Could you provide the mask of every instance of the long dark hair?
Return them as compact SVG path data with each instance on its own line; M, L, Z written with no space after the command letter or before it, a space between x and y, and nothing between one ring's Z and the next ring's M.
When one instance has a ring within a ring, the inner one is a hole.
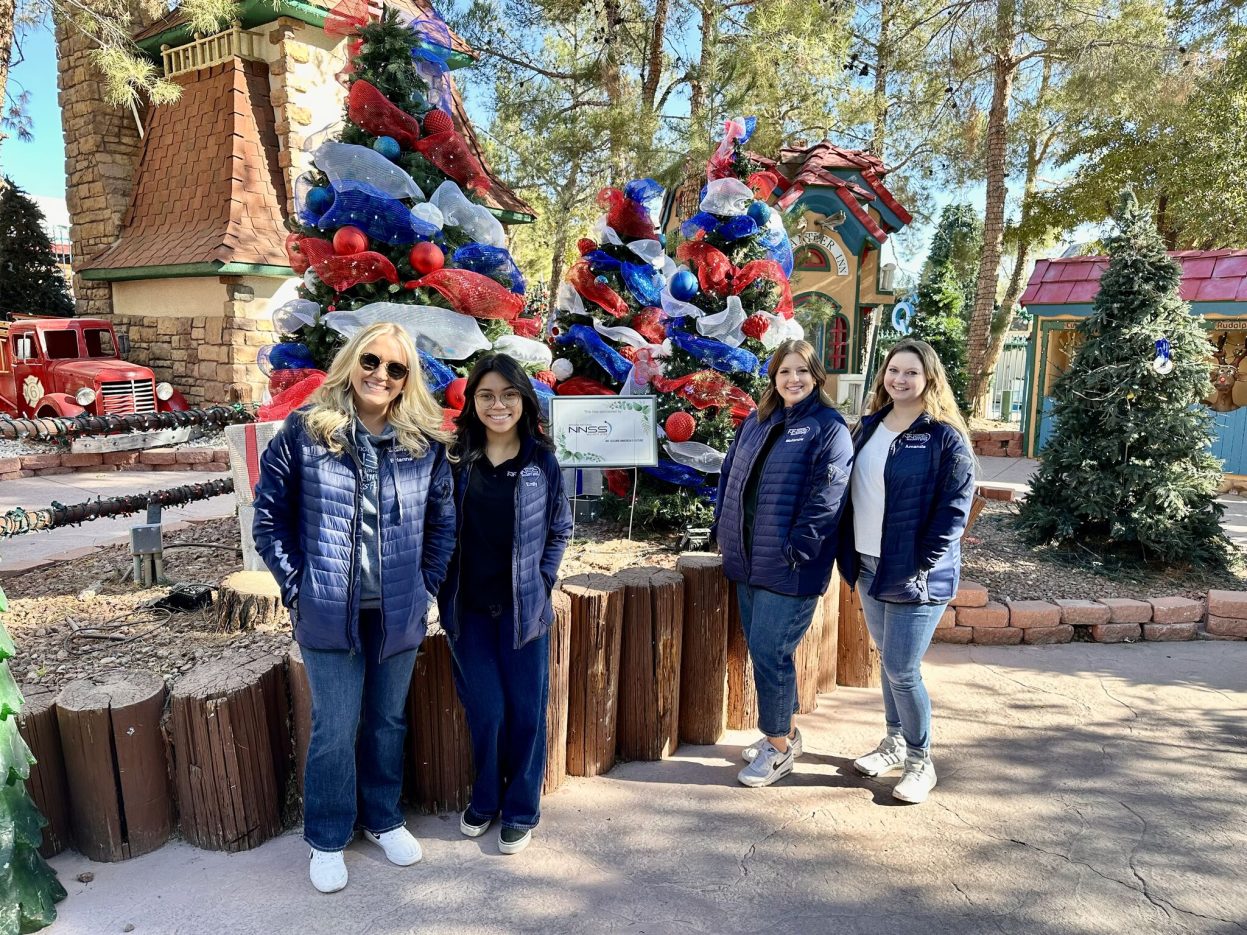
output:
M776 387L777 374L785 358L791 354L799 354L809 369L814 382L814 391L824 406L834 408L834 404L825 388L827 374L817 352L811 344L803 340L790 339L781 343L772 354L767 368L768 384L764 390L757 411L757 418L759 422L765 421L774 411L784 405L783 400Z
M522 411L516 427L522 443L525 438L532 438L540 448L553 451L552 441L542 430L539 400L528 375L514 359L503 353L491 353L480 358L469 374L464 392L464 406L456 421L456 437L452 451L461 461L469 463L483 455L485 445L486 430L476 411L475 394L483 377L495 371L521 395Z

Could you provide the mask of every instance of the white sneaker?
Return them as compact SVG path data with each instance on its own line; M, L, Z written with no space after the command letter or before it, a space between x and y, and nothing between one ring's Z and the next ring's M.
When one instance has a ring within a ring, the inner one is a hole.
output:
M309 876L312 884L319 892L327 894L341 890L347 885L348 875L342 851L334 851L330 852L311 849L309 871Z
M751 762L756 758L763 743L767 742L767 738L764 736L742 750L742 759L746 762ZM792 751L794 758L799 758L803 752L803 746L802 737L799 729L794 729L794 735L789 738L789 747Z
M878 745L875 750L855 760L853 766L857 772L870 777L883 776L902 769L906 755L906 744L901 736L889 734Z
M388 860L392 863L399 866L408 866L419 862L422 858L422 851L419 842L403 825L390 831L379 834L364 831L364 838L382 847Z
M929 756L907 756L904 763L904 771L900 780L893 789L893 797L904 802L918 804L926 801L930 791L937 783L936 771Z
M769 785L788 775L792 772L794 760L794 751L791 745L787 751L781 753L768 741L763 741L758 754L753 761L738 773L738 781L747 786L756 788Z

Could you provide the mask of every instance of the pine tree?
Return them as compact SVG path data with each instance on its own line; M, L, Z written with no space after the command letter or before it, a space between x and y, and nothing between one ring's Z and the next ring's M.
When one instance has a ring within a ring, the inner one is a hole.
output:
M1135 560L1225 565L1230 546L1219 523L1222 510L1215 500L1221 465L1209 452L1211 416L1202 401L1209 392L1208 345L1199 324L1179 297L1181 266L1169 256L1148 212L1141 211L1133 194L1124 194L1116 214L1117 232L1108 241L1109 266L1103 274L1091 316L1079 327L1084 338L1069 367L1053 388L1055 429L1018 520L1022 530L1034 543L1074 543ZM1171 355L1172 370L1159 363Z
M964 318L965 298L953 264L946 260L937 266L926 265L918 290L915 314L911 322L910 336L926 341L933 347L942 362L958 405L965 412L969 411L965 395L968 384L966 368L966 323Z
M18 731L16 718L22 703L21 695L6 663L16 652L14 644L0 622L0 894L0 935L12 935L37 931L51 924L56 918L55 904L67 895L53 871L37 851L43 840L41 829L47 824L24 787L34 760ZM7 601L0 590L0 613L7 612Z
M0 315L7 318L15 312L47 316L70 316L74 314L74 304L63 275L56 262L51 243L44 229L45 217L36 203L10 179L5 178L0 188Z

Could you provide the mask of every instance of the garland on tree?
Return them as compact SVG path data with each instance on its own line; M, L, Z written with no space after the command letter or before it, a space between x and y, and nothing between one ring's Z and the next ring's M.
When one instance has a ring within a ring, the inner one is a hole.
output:
M1078 328L1083 339L1068 369L1053 386L1055 428L1018 519L1021 529L1034 543L1072 543L1138 560L1225 565L1231 551L1220 522L1222 507L1215 501L1222 465L1210 454L1211 415L1202 400L1209 394L1208 346L1201 327L1179 295L1182 267L1168 255L1149 212L1141 211L1132 193L1125 194L1116 213L1117 233L1108 240L1109 264L1102 277L1091 316Z
M491 212L464 192L485 193L492 184L483 167L454 125L447 63L452 39L440 18L406 19L389 6L374 21L364 0L343 0L325 19L326 34L347 37L348 66L339 77L349 86L341 127L312 136L305 145L313 157L313 168L295 181L296 214L285 246L293 270L303 278L296 297L274 302L273 320L282 342L262 350L258 363L269 376L272 402L261 408L261 419L278 419L304 403L320 384L334 355L348 337L376 321L403 324L417 344L425 383L443 403L448 421L461 409L464 377L481 352L505 351L534 373L547 369L552 353L539 338L543 322L526 311L524 279L507 249L505 230ZM534 381L540 395L551 394L546 382Z
M754 118L727 121L724 139L709 161L698 213L683 223L675 261L665 253L666 240L655 228L654 217L663 192L653 180L643 179L600 191L597 201L605 209L592 237L578 241L579 256L561 285L550 330L557 355L552 368L559 395L656 394L660 434L659 465L640 469L637 498L643 521L678 525L707 523L711 517L718 473L738 425L756 409L755 400L766 386L765 357L784 339L803 335L794 319L789 279L793 254L778 213L766 203L778 180L749 159L743 148L754 128ZM605 471L610 494L631 499L631 476L624 471Z

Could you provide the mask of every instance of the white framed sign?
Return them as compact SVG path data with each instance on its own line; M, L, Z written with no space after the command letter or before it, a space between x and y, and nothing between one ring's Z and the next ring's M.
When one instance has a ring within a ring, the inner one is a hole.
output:
M563 468L626 468L658 465L656 396L612 396L553 396L550 401L551 431L558 461Z

